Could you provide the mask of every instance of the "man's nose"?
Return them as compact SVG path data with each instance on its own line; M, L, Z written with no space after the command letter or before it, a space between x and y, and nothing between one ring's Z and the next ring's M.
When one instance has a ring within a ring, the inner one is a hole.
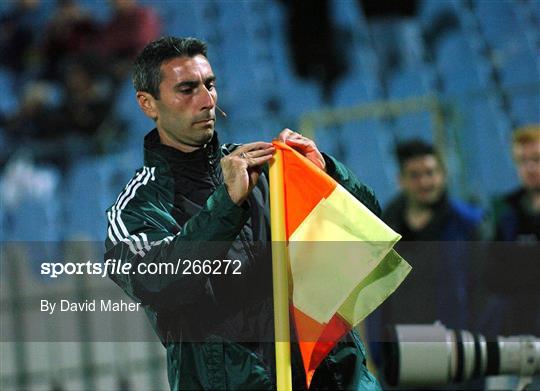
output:
M428 175L421 175L418 182L420 186L425 187L430 186L432 181L432 178Z
M215 89L211 90L209 90L206 86L202 85L204 86L201 89L200 97L201 101L201 110L206 110L214 108L216 104L217 98L217 96L215 92Z

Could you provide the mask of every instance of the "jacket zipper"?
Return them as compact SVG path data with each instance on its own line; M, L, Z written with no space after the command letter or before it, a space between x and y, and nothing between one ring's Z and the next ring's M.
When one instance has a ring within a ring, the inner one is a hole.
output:
M214 161L214 157L212 155L210 149L207 152L208 161L210 172L210 176L213 183L216 187L222 184L222 181L217 174L216 166ZM255 259L254 253L248 241L244 232L244 228L242 228L239 235L240 240L243 248L251 263L253 263Z
M213 156L212 155L210 151L207 151L208 162L210 174L210 177L214 186L214 191L217 186L221 185L221 181L217 174Z

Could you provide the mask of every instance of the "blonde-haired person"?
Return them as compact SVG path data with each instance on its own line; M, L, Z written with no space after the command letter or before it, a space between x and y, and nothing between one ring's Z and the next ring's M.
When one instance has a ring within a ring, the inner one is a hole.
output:
M496 229L495 240L502 241L531 241L535 242L540 240L540 124L533 124L516 129L512 136L512 154L520 182L520 186L506 194L495 202L495 225Z
M540 124L533 124L514 130L511 140L512 154L520 182L517 188L496 199L493 210L494 241L490 243L490 253L485 257L485 268L480 275L487 288L485 300L479 315L478 331L485 335L489 341L494 341L497 335L515 335L524 334L540 336L540 286L538 279L540 270ZM486 383L486 389L517 389L518 377L499 377L489 377ZM529 389L539 389L540 377L536 377Z
M488 290L487 300L480 323L480 329L491 338L500 335L531 334L540 335L540 286L538 279L540 270L540 123L523 127L514 131L511 141L512 154L520 182L519 187L502 196L495 201L493 211L494 241L491 245L492 251L487 263L484 275Z
M532 234L536 234L536 241L540 238L539 233L540 227L540 223L539 219L540 215L540 124L535 124L520 128L514 132L512 139L512 150L515 164L517 169L521 184L521 188L509 195L508 200L510 206L519 200L518 210L520 206L525 209L527 220L532 220L521 222L528 225L532 224L532 232L515 232L516 237L513 239L519 239L524 234L528 237Z

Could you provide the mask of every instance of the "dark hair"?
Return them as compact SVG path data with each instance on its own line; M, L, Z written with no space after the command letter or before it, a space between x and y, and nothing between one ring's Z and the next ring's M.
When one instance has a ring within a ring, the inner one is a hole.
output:
M154 41L148 44L142 51L135 60L132 80L135 90L149 93L158 100L159 98L159 86L161 82L161 75L160 68L163 62L169 59L183 56L192 57L200 54L207 57L207 47L206 43L195 38L180 38L168 36Z
M396 146L396 156L398 160L400 168L400 171L403 171L404 166L408 160L419 157L430 155L434 156L442 167L444 167L441 157L432 144L420 139L413 139L408 141L400 143Z

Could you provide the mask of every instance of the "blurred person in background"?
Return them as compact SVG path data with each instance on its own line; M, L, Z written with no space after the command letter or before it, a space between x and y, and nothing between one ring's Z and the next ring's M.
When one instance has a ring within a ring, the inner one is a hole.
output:
M396 156L399 163L399 183L402 192L383 210L383 220L395 230L400 233L405 241L417 241L472 240L477 238L480 215L480 211L462 202L449 197L447 190L447 174L445 165L440 155L431 144L420 140L412 140L398 145L396 149Z
M112 98L112 93L109 85L101 78L99 73L93 67L93 60L90 58L80 58L69 62L66 66L66 70L63 76L63 82L65 86L65 92L61 104L57 111L57 121L58 127L65 130L65 132L80 136L89 141L96 137L102 124L111 112Z
M35 82L27 85L23 88L21 103L17 111L8 115L4 124L6 128L8 137L12 137L14 141L26 141L33 138L39 139L48 137L54 129L49 129L50 115L54 103L51 99L52 92L50 84L46 83Z
M343 39L346 34L334 22L332 16L332 4L327 0L321 0L313 2L295 1L282 1L287 11L287 21L286 26L295 73L302 78L314 80L322 86L322 99L330 99L335 85L348 71L348 51Z
M490 254L486 258L484 276L487 289L487 301L480 319L478 329L489 337L494 338L498 335L533 334L540 337L540 245L540 124L534 124L517 129L512 136L512 152L520 183L518 188L494 200L493 211L494 241L490 246Z
M45 31L42 45L43 59L43 67L42 76L48 79L57 80L62 80L67 65L73 58L86 55L90 53L97 37L99 27L96 21L92 17L90 13L84 9L74 0L57 0L56 7L48 23Z
M12 8L0 17L0 54L0 65L9 69L18 79L25 72L34 67L38 57L38 48L37 44L40 26L42 17L39 11L40 0L17 0L12 2Z
M540 123L521 128L515 131L512 137L512 152L518 175L521 183L519 187L496 201L495 208L495 240L504 241L536 242L540 241Z
M137 0L110 0L110 4L113 10L113 18L101 29L97 44L97 48L103 58L109 69L109 74L116 83L122 82L129 74L132 68L133 61L139 52L151 41L157 38L161 31L161 23L155 10L151 7L138 5Z
M10 147L10 154L20 149L33 156L36 162L48 162L65 171L78 157L101 153L106 149L109 153L120 141L124 133L125 127L112 110L112 92L109 84L94 67L92 58L78 58L65 63L62 78L63 89L43 80L33 82L26 85L21 105L17 111L8 115L5 121L6 136Z
M398 144L396 154L399 165L399 182L401 191L383 211L382 220L403 236L401 240L395 249L408 260L413 268L409 276L393 295L377 309L368 321L368 330L375 360L379 364L381 360L378 342L382 341L386 325L392 324L432 323L438 319L449 328L467 329L471 322L471 290L474 286L473 270L475 266L469 256L469 251L464 242L480 239L483 230L482 215L480 210L449 196L447 186L447 172L442 158L432 145L422 140L416 139Z
M44 151L37 146L42 142L56 138L62 132L54 124L54 101L51 97L55 95L52 87L49 83L43 82L34 82L26 85L23 89L20 105L16 111L7 114L3 126L5 130L6 141L8 147L2 156L2 160L8 160L11 154L19 147L23 146L26 150L30 150L32 154L39 153L43 159ZM47 156L44 160L48 160Z

